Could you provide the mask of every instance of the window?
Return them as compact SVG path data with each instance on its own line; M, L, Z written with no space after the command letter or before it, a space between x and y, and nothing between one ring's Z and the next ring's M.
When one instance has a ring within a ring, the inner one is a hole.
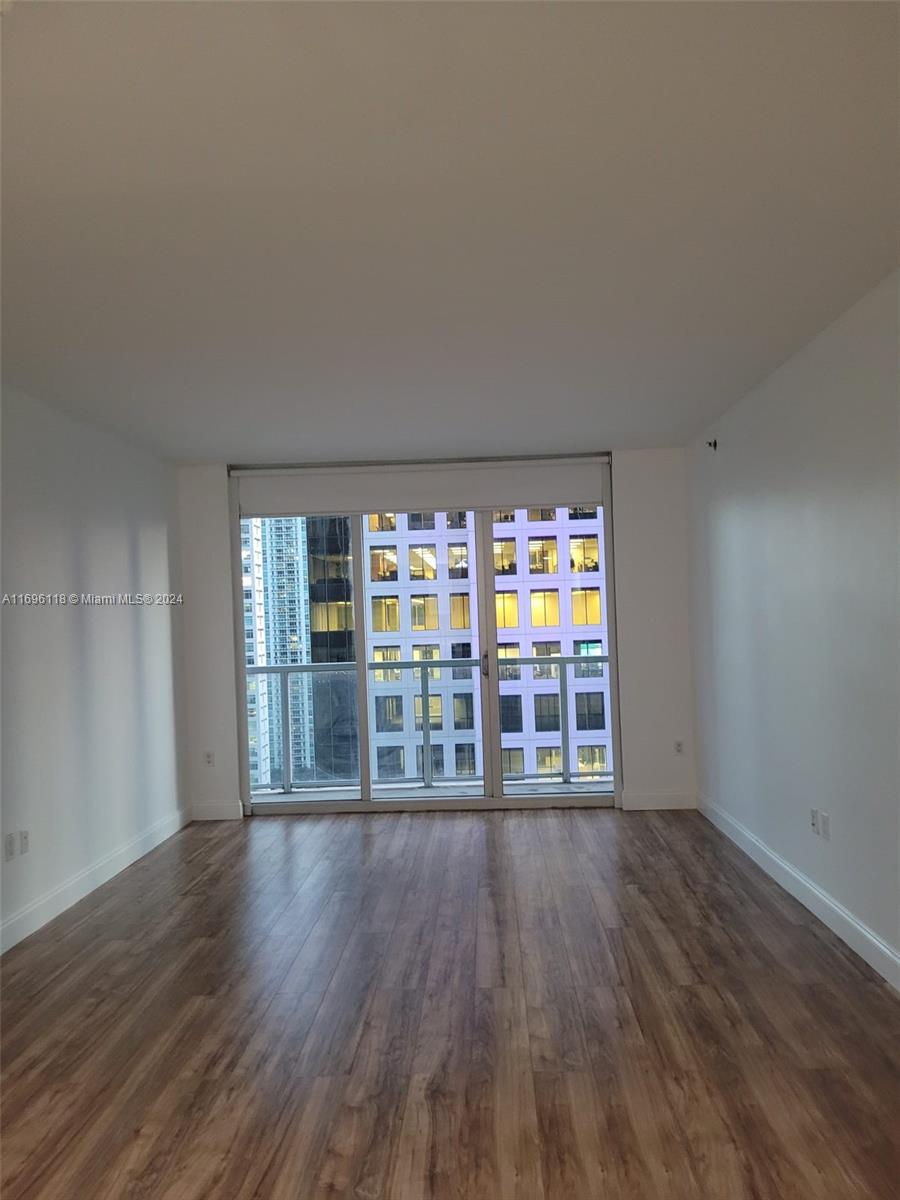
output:
M577 767L579 774L588 774L608 771L607 747L602 745L579 745L577 749Z
M407 514L407 526L408 530L433 530L435 527L435 516L434 512L411 512Z
M399 596L373 596L371 600L372 618L372 627L374 632L397 632L400 628Z
M597 519L597 507L574 506L569 508L569 520L576 520Z
M605 728L605 713L604 696L602 692L579 692L575 694L576 710L576 729L581 730L601 730Z
M353 608L351 601L329 601L327 602L313 602L310 606L310 627L312 632L322 632L348 630L354 629Z
M451 644L451 658L458 659L470 659L472 656L471 652L472 648L470 642L456 642ZM471 679L471 667L453 667L451 676L453 680L466 680Z
M432 773L432 777L444 776L444 747L441 745L431 745ZM421 778L424 777L424 747L420 744L416 746L416 760L417 776Z
M471 743L455 745L455 766L457 775L463 775L474 776L476 768L475 753L475 746Z
M375 696L376 732L381 733L403 733L403 699L401 695Z
M494 561L495 575L514 575L517 571L517 556L515 539L494 540Z
M529 562L529 573L534 574L555 574L558 570L557 540L554 536L546 538L529 538L528 542Z
M465 510L460 511L447 512L446 516L447 524L447 528L454 529L465 529L467 526L467 515Z
M534 700L535 732L542 732L559 731L560 725L559 698L558 694L536 694Z
M411 580L435 580L437 576L437 564L436 547L433 545L409 546L409 575Z
M450 593L450 627L454 629L470 629L470 596L466 593Z
M599 656L603 656L603 641L574 640L573 653L587 658ZM594 663L574 664L574 678L602 677L604 664L600 662Z
M438 597L434 595L414 595L410 597L411 615L411 627L414 631L431 630L438 630Z
M518 614L518 592L495 592L496 624L498 628L514 628L518 626L519 619Z
M556 520L556 508L529 508L527 511L528 522L552 521Z
M401 653L399 646L377 646L372 648L373 662L385 662L400 661ZM401 678L401 669L388 668L386 669L377 669L373 671L374 683L399 682Z
M599 544L597 535L570 537L570 560L571 570L576 573L593 572L599 571Z
M468 544L451 544L447 546L448 558L448 574L450 579L468 579Z
M522 732L523 727L522 718L522 695L500 695L500 726L502 733Z
M426 661L440 658L440 650L438 645L432 644L427 645L414 645L412 649L412 658L416 661ZM429 680L439 680L441 671L439 667L435 668L429 668L428 673ZM418 683L418 675L414 673L414 677Z
M377 748L377 774L379 779L400 778L404 777L405 767L404 748L400 746L385 746Z
M474 696L470 693L454 694L453 699L454 723L454 729L459 730L474 729Z
M531 607L531 622L533 627L552 626L559 626L559 590L547 590L545 591L532 591L530 599Z
M557 774L561 772L561 749L558 747L537 747L536 752L536 761L538 774Z
M501 752L502 770L504 776L517 775L524 775L524 752L523 748L503 748Z
M396 546L385 546L381 547L370 547L370 574L372 582L387 582L396 581L398 577L398 559Z
M511 523L515 521L515 510L504 509L502 510L493 510L493 523Z
M369 532L387 532L396 530L396 513L376 513L369 515L368 522Z
M572 589L572 617L574 625L599 625L601 621L600 593L599 589Z
M442 697L438 695L430 695L428 699L429 717L429 728L433 731L441 731L443 724L443 710ZM421 695L416 695L414 701L415 729L420 732L423 727L423 699Z
M561 653L561 643L557 641L533 643L532 652L532 657L554 656L559 657ZM559 666L551 666L533 665L533 679L538 680L559 679Z
M506 680L517 680L521 678L521 669L519 665L504 666L501 661L498 672L498 677L501 681ZM498 656L500 660L507 658L518 658L520 655L520 648L518 644L508 643L502 643L498 645Z

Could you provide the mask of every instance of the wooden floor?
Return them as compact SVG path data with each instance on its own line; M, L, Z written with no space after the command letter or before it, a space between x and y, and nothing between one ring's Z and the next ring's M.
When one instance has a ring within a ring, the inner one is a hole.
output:
M118 1200L134 1197L174 1200L323 1200L327 1197L478 1200L742 1200L895 1200L899 1192L900 1000L865 965L696 813L556 812L272 818L189 827L3 958L3 1199Z

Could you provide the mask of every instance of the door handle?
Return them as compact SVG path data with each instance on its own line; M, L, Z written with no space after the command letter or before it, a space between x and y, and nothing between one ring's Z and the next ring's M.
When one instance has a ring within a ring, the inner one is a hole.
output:
M489 656L486 650L481 657L481 672L484 678L489 678Z

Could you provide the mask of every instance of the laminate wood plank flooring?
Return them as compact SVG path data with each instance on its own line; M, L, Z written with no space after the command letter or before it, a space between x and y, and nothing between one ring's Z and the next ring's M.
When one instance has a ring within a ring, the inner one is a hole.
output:
M900 1196L900 998L828 930L698 814L564 811L279 817L190 825L2 958L2 1187L3 1200L883 1200Z

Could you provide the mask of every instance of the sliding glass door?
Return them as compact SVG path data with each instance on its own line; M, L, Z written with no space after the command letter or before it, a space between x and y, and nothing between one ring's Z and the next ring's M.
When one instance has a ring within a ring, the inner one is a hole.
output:
M607 589L609 559L603 505L555 505L536 507L367 512L353 515L243 516L240 521L242 647L246 677L246 769L253 803L441 803L452 801L612 800L616 781L614 648Z

